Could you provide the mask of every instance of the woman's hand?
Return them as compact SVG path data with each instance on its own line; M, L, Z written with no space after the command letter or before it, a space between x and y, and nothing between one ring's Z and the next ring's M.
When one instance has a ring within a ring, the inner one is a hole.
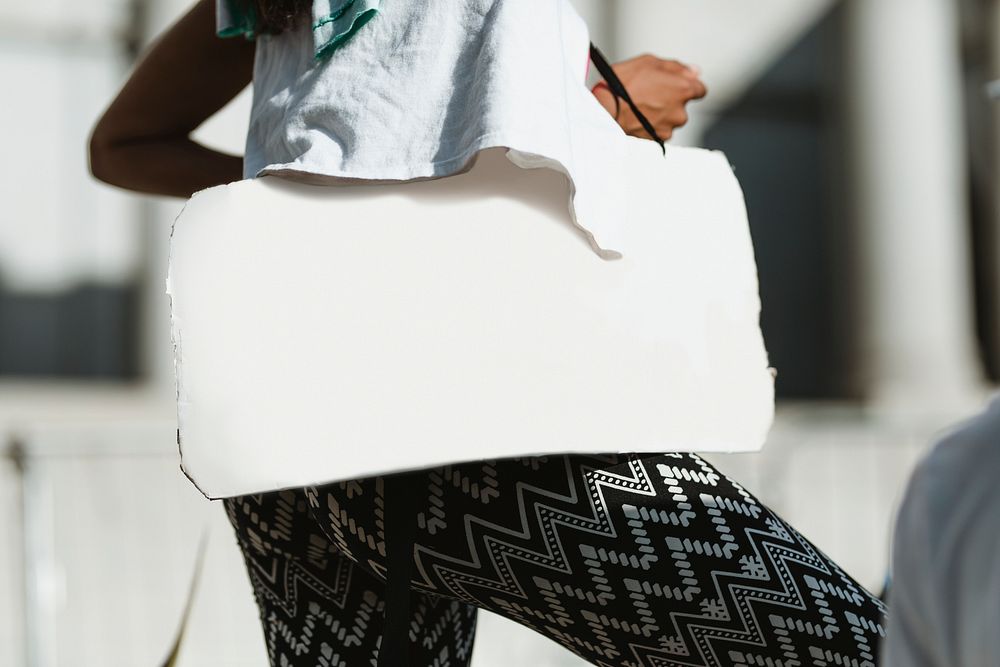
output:
M612 65L615 71L639 109L653 125L659 135L665 140L671 138L674 130L688 122L686 103L703 98L707 93L707 89L699 77L698 70L674 60L666 60L646 54ZM629 135L649 138L637 117L623 100L616 106L615 97L606 85L598 84L594 90L594 95Z

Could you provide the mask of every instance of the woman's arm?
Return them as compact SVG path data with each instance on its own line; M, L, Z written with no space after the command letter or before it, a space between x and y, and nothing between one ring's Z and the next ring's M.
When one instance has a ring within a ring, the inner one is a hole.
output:
M614 70L641 111L653 125L662 139L670 139L675 129L686 124L688 119L686 103L703 98L708 92L696 69L674 60L667 60L646 54L612 65ZM599 84L594 90L594 95L629 135L649 138L638 119L624 102L616 105L614 97L608 87Z
M240 92L252 79L254 43L245 39L219 39L215 33L214 0L201 0L150 47L93 131L90 143L91 174L104 182L138 192L187 197L199 190L242 178L242 158L211 150L191 140L189 134ZM669 138L675 128L686 123L685 103L705 96L705 88L694 70L681 64L646 55L613 66L644 114L651 120L662 137ZM630 135L645 136L640 124L625 104L616 119ZM609 90L600 87L594 93L613 116L617 108Z
M92 134L89 147L91 174L104 182L138 192L187 197L197 190L242 179L242 158L209 149L189 139L190 133L238 94L252 79L254 43L245 39L219 39L215 33L214 0L200 0L193 8L153 44L140 60L122 89L98 122Z

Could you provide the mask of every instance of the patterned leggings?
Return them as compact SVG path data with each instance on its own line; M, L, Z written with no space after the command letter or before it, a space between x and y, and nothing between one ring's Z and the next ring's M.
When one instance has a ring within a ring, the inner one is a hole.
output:
M414 553L410 664L414 667L456 667L470 664L478 608L488 609L539 632L600 667L831 666L874 666L885 622L885 607L793 529L741 487L694 454L659 455L553 456L470 463L423 471ZM365 479L225 500L252 581L272 666L374 666L380 645L385 587L382 478Z

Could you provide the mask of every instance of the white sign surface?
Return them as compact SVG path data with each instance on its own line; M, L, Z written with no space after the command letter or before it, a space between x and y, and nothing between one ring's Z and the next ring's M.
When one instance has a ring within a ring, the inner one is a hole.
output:
M628 236L623 259L601 260L569 220L567 179L553 170L515 168L498 149L485 151L467 174L431 181L373 185L315 186L268 177L213 188L194 195L177 221L172 235L168 291L171 296L183 469L207 496L216 498L478 459L562 452L746 451L761 447L773 417L773 381L760 331L756 271L742 194L724 154L686 148L669 148L665 158L655 143L629 137L626 170L630 208L622 213Z

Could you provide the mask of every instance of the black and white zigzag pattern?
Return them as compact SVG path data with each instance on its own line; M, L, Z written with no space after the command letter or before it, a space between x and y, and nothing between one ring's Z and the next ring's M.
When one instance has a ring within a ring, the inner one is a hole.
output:
M476 607L489 609L542 633L600 667L874 666L885 613L883 605L744 489L695 455L668 454L659 456L559 456L484 462L428 470L420 508L413 583L422 606L413 623L414 665L467 665L471 651ZM275 664L369 664L376 654L385 557L382 529L382 480L374 478L226 501L253 578ZM274 652L293 653L305 637L339 649L342 662L279 661ZM367 639L366 649L346 659L346 643ZM275 538L263 545L261 522ZM265 519L263 505L274 506ZM303 590L311 601L303 608Z

